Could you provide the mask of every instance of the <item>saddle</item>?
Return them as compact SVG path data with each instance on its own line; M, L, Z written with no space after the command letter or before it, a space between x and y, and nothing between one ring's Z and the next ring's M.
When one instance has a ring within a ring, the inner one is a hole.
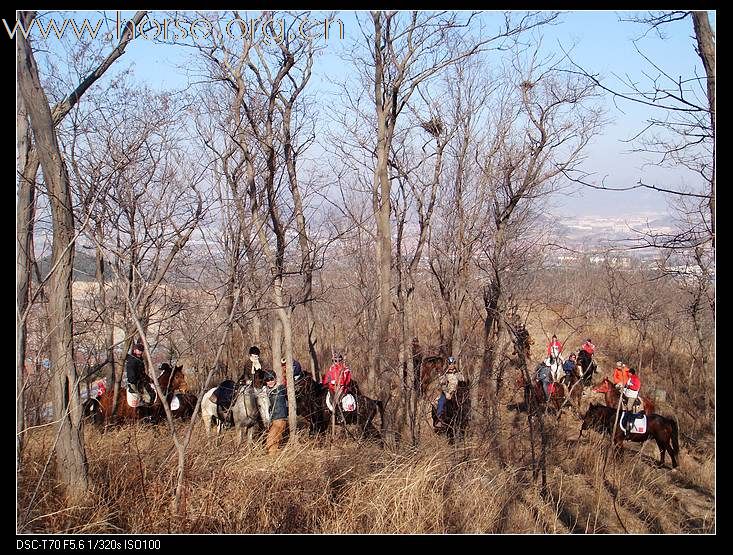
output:
M235 382L232 380L226 380L221 383L211 395L209 399L217 405L217 416L220 420L229 424L233 424L233 417L231 409L236 399L237 388Z

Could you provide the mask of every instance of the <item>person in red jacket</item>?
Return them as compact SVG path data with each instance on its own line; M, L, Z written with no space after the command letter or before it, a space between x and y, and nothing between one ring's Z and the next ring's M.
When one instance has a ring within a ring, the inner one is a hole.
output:
M629 433L630 423L633 424L634 417L632 415L639 411L635 409L640 405L639 392L641 385L640 379L636 374L636 368L630 368L628 371L628 379L622 392L622 397L623 407L626 412L622 423L626 436Z
M322 382L323 386L328 387L333 401L333 406L336 407L344 395L350 392L352 376L351 371L340 353L333 356L333 363L324 376Z
M559 357L562 351L562 345L559 341L556 335L553 335L550 341L547 346L547 356L555 358Z
M591 341L590 339L586 339L585 343L582 345L581 349L587 353L591 358L594 353L595 347L595 346Z

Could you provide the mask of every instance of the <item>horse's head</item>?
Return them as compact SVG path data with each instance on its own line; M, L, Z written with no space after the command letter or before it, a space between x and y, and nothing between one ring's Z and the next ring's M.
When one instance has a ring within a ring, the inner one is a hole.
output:
M610 391L613 387L610 381L606 376L602 381L598 386L594 387L592 391L600 393L606 393Z
M182 392L184 393L188 391L187 381L183 369L183 365L172 368L168 363L164 363L160 366L162 371L158 379L159 385L164 392Z
M251 390L255 396L256 404L263 424L265 428L269 428L271 422L270 417L270 400L267 388L268 387L265 386L258 388L254 386Z
M606 426L609 415L609 411L613 410L603 405L598 405L591 403L583 419L583 422L581 430L587 429L591 427L601 430Z

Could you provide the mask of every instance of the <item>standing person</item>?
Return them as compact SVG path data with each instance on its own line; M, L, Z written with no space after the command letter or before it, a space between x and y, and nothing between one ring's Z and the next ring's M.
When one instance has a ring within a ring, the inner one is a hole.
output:
M150 404L154 398L154 392L150 390L149 385L144 378L146 377L145 365L143 359L144 346L141 339L132 345L131 353L126 356L125 365L128 392L134 395L139 395L144 404Z
M442 417L445 407L446 400L452 399L458 387L458 383L465 380L464 376L457 370L457 361L453 356L449 356L447 360L447 366L439 380L440 394L437 400L437 415L438 421L436 427L442 427Z
M277 384L276 375L271 371L265 371L265 382L268 389L268 394L270 399L271 413L271 423L266 442L266 447L267 453L271 455L277 452L282 438L288 424L288 405L286 388L283 383Z
M628 437L630 427L629 422L633 425L635 410L640 404L639 393L641 385L640 380L636 374L636 368L630 368L628 371L628 379L622 392L623 407L625 411L624 419L622 423L625 433Z

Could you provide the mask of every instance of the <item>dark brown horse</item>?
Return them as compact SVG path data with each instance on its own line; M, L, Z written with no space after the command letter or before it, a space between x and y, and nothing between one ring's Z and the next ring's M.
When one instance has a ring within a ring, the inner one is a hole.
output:
M350 392L356 400L356 411L344 411L340 403L331 403L335 410L334 421L337 426L341 426L348 431L350 435L358 440L365 439L375 439L382 441L382 435L375 425L375 418L379 413L381 423L380 428L383 432L385 427L384 409L382 401L373 399L361 393L357 384L353 380L350 385ZM326 401L329 390L325 388L321 395L323 416L326 428L332 421L332 413ZM356 428L357 434L351 434L349 428Z
M553 408L559 420L564 406L570 406L574 413L580 418L579 408L582 396L582 385L576 373L570 379L570 383L559 382L550 384L549 400L545 393L542 383L538 380L532 380L531 384L527 384L521 375L517 380L517 386L523 390L524 402L517 404L510 404L507 408L517 410L521 412L526 412L531 408L536 411L545 411Z
M114 388L109 388L100 396L85 403L84 414L97 424L101 424L110 421L114 416L115 420L126 421L133 421L145 418L155 422L165 415L161 400L156 397L151 406L145 406L131 407L127 401L127 392L125 388L120 387L118 394L116 415L112 414ZM182 365L172 369L166 362L162 367L162 372L158 378L159 385L169 403L172 399L174 394L185 394L188 388ZM184 397L181 414L185 413L190 402L190 398ZM152 385L152 379L147 375L143 377ZM194 397L194 407L196 401ZM178 411L173 411L174 415ZM179 402L183 400L179 398Z
M578 440L581 436L584 429L591 428L610 435L615 425L615 432L613 438L615 449L620 450L625 439L635 442L643 442L652 437L656 442L660 452L660 459L659 466L663 467L666 451L671 455L673 469L677 467L677 457L679 453L678 428L674 420L660 415L647 413L647 428L645 433L630 433L628 439L618 424L614 422L616 418L616 409L601 405L591 404L584 418Z
M583 386L590 386L591 384L594 373L598 372L597 366L591 355L581 348L577 353L577 365L583 381Z
M320 383L316 381L308 374L304 374L295 381L296 412L299 419L301 418L306 421L309 429L309 435L313 436L326 431L328 424L323 410L324 398L324 393Z
M593 389L594 392L604 393L606 406L614 408L615 410L618 405L620 394L612 382L608 377L604 377L600 384ZM644 396L640 396L643 406L643 410L648 414L654 413L655 409L655 404L651 398Z

